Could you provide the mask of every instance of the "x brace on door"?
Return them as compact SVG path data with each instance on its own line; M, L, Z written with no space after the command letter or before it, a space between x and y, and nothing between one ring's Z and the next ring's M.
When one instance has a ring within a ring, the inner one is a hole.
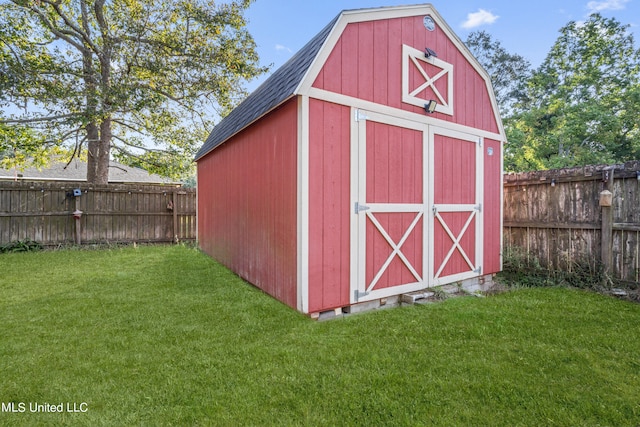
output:
M381 267L372 281L366 288L366 292L370 292L376 285L396 255L397 255L419 283L422 279L410 262L408 260L401 250L401 248L416 226L423 215L423 213L419 211L413 221L397 244L393 240L375 217L373 213L367 211L366 215L381 234L393 250L385 262Z
M469 217L467 219L458 236L455 236L440 214L437 206L433 207L434 216L442 226L445 231L453 243L453 244L434 276L434 279L438 279L456 249L458 250L471 270L473 272L476 268L474 264L470 259L460 244L460 241L476 216L476 213L480 211L480 205L473 206L471 210L463 205L454 210L446 210L449 211L454 211L461 212L470 211Z

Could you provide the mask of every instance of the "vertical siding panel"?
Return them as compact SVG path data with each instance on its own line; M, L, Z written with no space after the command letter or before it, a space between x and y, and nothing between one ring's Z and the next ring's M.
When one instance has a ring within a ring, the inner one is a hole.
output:
M323 103L312 99L309 103L309 113L310 117L309 130L309 280L308 296L309 300L309 310L312 312L321 310L323 306L324 287L329 284L324 279L323 271L324 259L323 242L324 214L323 209L324 183L321 174L324 169L324 156L323 149L325 142L323 129L326 122Z
M358 62L359 53L358 26L355 24L348 24L341 37L342 43L340 44L342 57L342 68L334 74L337 78L342 78L341 93L346 95L356 97L358 96L358 82L359 78L358 73L359 69Z
M465 86L466 90L463 92L468 92L464 101L465 109L464 121L470 125L476 128L484 129L483 122L483 118L486 110L491 106L484 103L485 99L484 97L485 87L482 81L478 77L477 73L465 72ZM461 59L460 62L466 62L466 60Z
M290 295L286 298L293 307L297 306L298 298L297 289L297 268L298 270L297 254L300 249L297 244L297 209L299 202L297 197L298 191L297 173L298 169L298 145L297 120L295 120L296 126L292 131L291 148L284 143L281 149L283 156L280 181L284 183L282 196L283 204L278 229L282 234L279 239L280 245L280 257L282 264L279 276L283 282L286 277L290 282L291 290L281 287ZM297 100L294 100L294 117L297 117ZM289 234L284 234L287 229Z
M350 109L341 106L339 111L336 109L335 114L339 114L341 118L341 135L338 141L340 149L341 196L340 207L340 259L341 263L340 278L340 294L339 305L345 305L349 304L351 286L350 282L352 265L350 241L351 236L350 229L351 195L350 191L351 181L350 139L351 113Z
M198 161L199 202L198 207L200 244L204 251L224 264L255 285L294 308L297 306L297 273L296 269L297 233L296 211L297 141L297 100L293 99L268 115L258 124L238 135Z
M389 21L383 20L373 22L373 36L372 55L373 65L372 67L373 101L383 105L387 105L389 101L388 90L389 83L388 78L390 65L389 62L390 55L389 36Z
M429 47L437 52L438 52L439 46L435 43L432 32L427 35L428 32L423 24L423 17L407 17L407 24L411 28L413 32L412 41L413 41L411 46L424 52L425 48Z
M342 286L344 282L343 265L345 255L348 259L348 253L344 252L344 236L349 236L347 222L345 230L345 220L348 216L343 197L346 193L348 205L348 193L349 185L344 183L344 152L343 148L346 135L344 121L345 117L342 113L345 109L335 104L325 104L326 117L332 117L332 121L325 124L325 158L324 167L321 175L325 182L323 197L323 206L325 213L323 226L324 276L328 283L337 283L335 287L325 287L323 299L324 305L331 307L345 305L342 293Z
M350 161L349 156L350 108L311 99L310 104L310 168L309 181L310 185L309 250L309 310L313 312L349 305L350 273L350 230L349 215Z
M388 20L388 33L387 74L387 90L388 94L387 101L387 105L396 108L401 108L402 102L402 93L401 89L402 75L402 30L401 19Z
M374 102L374 58L379 50L385 50L383 45L378 50L374 49L374 27L372 22L363 22L358 24L358 39L357 72L358 98Z
M501 244L500 239L501 233L500 224L501 215L500 192L502 185L502 175L500 157L500 143L496 141L485 139L484 144L484 199L483 203L484 221L484 234L483 251L484 255L483 270L484 274L497 273L500 269L500 254ZM488 148L493 148L493 156L488 156Z
M417 46L414 42L414 31L411 25L411 20L408 18L400 18L399 20L401 27L401 45L407 45L413 47ZM417 73L414 69L414 65L410 62L409 67L409 76L408 78L410 91L417 87ZM400 105L402 109L415 112L416 111L416 107L402 103ZM402 74L400 74L398 82L402 86ZM402 47L400 46L396 48L400 51L400 56ZM422 50L424 46L415 48ZM403 97L400 94L400 99Z

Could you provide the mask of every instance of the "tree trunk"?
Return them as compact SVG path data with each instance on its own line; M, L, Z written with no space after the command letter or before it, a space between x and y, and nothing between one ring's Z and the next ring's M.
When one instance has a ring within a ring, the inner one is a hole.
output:
M88 183L96 184L97 178L97 170L100 136L98 127L93 121L86 126L88 146L87 167L87 174L86 178Z
M95 123L89 124L86 129L89 137L88 142L87 175L87 182L96 185L108 185L110 153L110 147L112 134L111 127L111 119L107 118L102 121L99 128Z
M103 38L103 48L100 57L100 83L102 95L102 110L104 115L100 124L100 137L97 155L96 176L95 184L100 185L107 185L109 172L110 150L112 135L112 128L111 109L112 105L110 93L111 87L111 67L112 49L113 45L108 32L102 11L104 4L104 0L100 0L95 2L94 8L99 26L100 26Z
M111 118L105 118L100 125L100 136L96 159L96 175L94 184L99 185L108 185L111 137L112 135L111 128Z
M111 130L108 130L108 138L106 150L107 155L106 166L102 165L104 161L104 153L105 149L103 141L103 123L96 123L96 118L99 101L97 91L98 81L95 68L94 68L93 53L89 45L85 44L82 51L86 101L86 111L89 122L85 127L87 134L87 145L88 149L87 164L87 173L86 178L88 183L100 185L106 185L108 181L108 158ZM90 38L91 36L91 27L89 23L89 13L87 1L80 1L82 21L82 28Z

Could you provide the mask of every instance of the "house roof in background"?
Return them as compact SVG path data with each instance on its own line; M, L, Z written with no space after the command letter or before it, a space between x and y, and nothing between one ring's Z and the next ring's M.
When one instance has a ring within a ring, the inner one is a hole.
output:
M43 181L86 181L87 167L87 162L74 158L69 164L65 161L52 160L46 168L39 169L35 167L29 167L22 170L6 169L0 168L0 180ZM152 174L142 169L128 166L112 161L110 161L109 170L109 183L129 183L152 184L165 184L178 185L182 183L166 178L156 174Z

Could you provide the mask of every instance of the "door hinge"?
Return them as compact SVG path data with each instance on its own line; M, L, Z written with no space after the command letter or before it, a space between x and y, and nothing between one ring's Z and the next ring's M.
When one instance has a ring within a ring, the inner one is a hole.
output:
M474 211L475 210L479 212L482 212L482 204L478 204L474 207Z
M365 211L371 209L368 206L359 204L359 202L355 202L354 211L355 214L359 214L360 212Z
M371 293L369 292L361 292L358 290L354 290L354 297L355 301L357 301L361 298L369 295Z
M361 121L365 121L369 118L368 117L364 111L357 109L355 111L355 121L357 122Z
M482 138L478 138L477 142L481 148L483 145L483 140Z
M482 274L482 266L480 266L474 270L472 271L477 274Z
M432 209L433 216L436 216L438 213L438 209L436 205L434 205L433 204Z

